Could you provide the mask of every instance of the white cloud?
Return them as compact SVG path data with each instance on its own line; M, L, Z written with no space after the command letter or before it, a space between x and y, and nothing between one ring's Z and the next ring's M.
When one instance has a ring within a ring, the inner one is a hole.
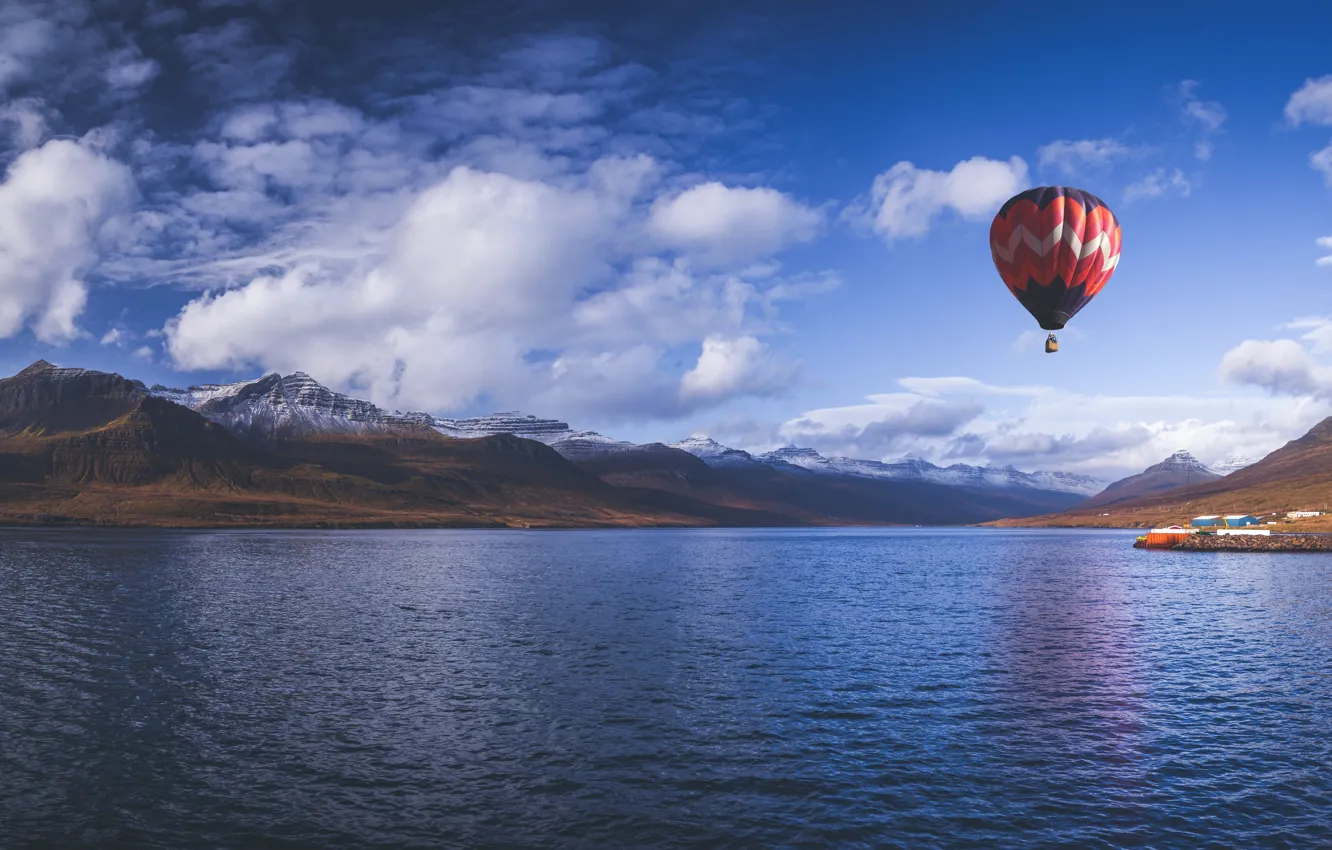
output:
M1285 328L1305 331L1300 338L1308 343L1313 353L1318 354L1332 353L1332 318L1321 316L1312 316L1295 320L1286 324Z
M583 415L596 415L604 421L619 421L629 415L646 418L675 418L683 412L675 383L661 368L662 350L652 344L639 344L619 349L596 351L569 351L554 360L546 371L536 377L539 387L531 398L534 409L559 412L576 411Z
M670 345L696 341L711 334L720 319L727 327L738 328L745 324L746 314L752 304L764 296L756 284L741 274L698 275L685 260L668 261L655 257L638 259L617 281L618 285L579 300L573 308L572 317L579 334L602 345L619 345L651 340Z
M277 110L273 104L260 104L241 107L232 111L222 119L220 134L224 140L246 143L253 143L265 140L270 137L270 131L278 125Z
M221 120L220 135L229 141L247 143L276 140L307 140L324 137L355 136L366 130L367 122L359 111L327 99L313 99L247 105L228 112Z
M129 169L73 141L53 140L18 157L10 167L0 190L0 277L0 336L10 337L29 324L40 341L59 343L77 336L76 320L83 310L88 292L82 278L97 260L109 223L129 207L135 191Z
M667 244L712 262L729 263L742 262L776 253L792 243L809 241L815 236L822 222L822 214L795 201L787 195L770 188L729 187L717 182L709 182L691 188L673 197L660 199L652 206L650 225L655 234Z
M809 411L784 423L776 430L781 442L813 447L828 455L872 459L883 459L925 446L951 436L984 411L984 406L970 400L952 400L912 393L870 395L866 404Z
M1292 126L1297 126L1303 123L1326 125L1332 124L1332 74L1317 78L1307 78L1302 86L1290 96L1284 111L1286 121Z
M907 391L868 396L866 403L809 411L778 426L765 438L757 425L747 425L748 447L758 450L789 442L812 447L825 454L888 460L911 454L944 465L951 463L1014 465L1021 469L1079 472L1111 480L1139 472L1183 447L1208 464L1233 455L1261 456L1303 433L1332 410L1329 400L1303 395L1292 398L1243 392L1235 394L1088 395L1039 386L1000 386L965 377L904 378L899 382ZM1236 356L1222 369L1228 377L1269 380L1274 371L1234 369L1243 358ZM1276 386L1292 386L1289 378L1310 362L1298 362L1277 374Z
M1310 165L1316 170L1323 174L1325 182L1332 187L1332 144L1310 155Z
M136 48L128 47L108 54L108 64L104 74L105 81L112 89L128 92L132 92L143 87L158 76L161 69L156 61L142 56Z
M763 298L770 303L789 300L796 300L830 292L840 287L842 283L840 275L832 270L819 273L807 272L797 274L788 279L778 283L763 292Z
M258 22L250 19L234 18L221 25L188 33L177 38L177 45L194 70L193 76L212 98L237 101L268 96L286 81L300 48L293 41L282 45L265 43Z
M1315 240L1315 244L1321 248L1327 250L1332 250L1332 236L1321 237ZM1316 259L1316 264L1320 266L1327 266L1332 265L1332 255L1325 255Z
M1314 356L1332 354L1332 319L1320 315L1293 320L1284 326L1288 329L1303 331L1299 339L1247 340L1228 350L1218 369L1219 378L1228 383L1265 390L1271 401L1279 405L1298 426L1286 430L1285 439L1294 438L1313 424L1329 414L1332 401L1332 366Z
M1169 195L1188 196L1191 190L1191 184L1179 168L1171 171L1161 168L1126 186L1123 195L1126 202Z
M1005 162L977 156L961 162L946 172L918 168L910 162L900 162L876 177L871 190L871 207L869 218L872 229L890 241L902 237L917 237L925 234L939 214L950 209L966 219L982 219L993 215L1005 200L1027 187L1028 167L1024 160L1016 156Z
M705 338L696 366L681 377L680 394L685 400L714 400L741 394L750 395L767 395L785 389L789 382L789 375L774 367L765 344L753 336L731 338L716 335Z
M629 113L645 98L672 99L661 74L629 64L614 64L615 51L601 39L561 36L517 40L501 55L453 56L446 67L423 44L403 43L367 92L364 112L323 97L264 101L268 88L293 89L287 73L302 47L265 44L266 34L250 21L237 20L179 38L179 44L220 113L213 116L207 135L188 145L145 140L136 165L157 177L154 197L169 199L144 217L148 235L140 252L104 267L114 280L154 279L191 287L230 286L261 273L311 262L364 267L378 261L383 239L417 195L459 166L557 185L596 183L604 195L638 195L682 167L671 159L678 147L698 148L698 136L663 141L627 131ZM772 219L729 221L732 243L690 247L691 262L717 264L727 251L760 251L775 238L798 242L811 236L793 200ZM744 115L724 100L693 100L697 111L727 109L731 119ZM643 241L647 229L640 216L618 239Z
M190 302L168 329L168 351L182 368L227 368L259 363L282 370L305 369L342 384L357 380L384 402L403 397L429 409L462 405L486 389L499 372L517 367L521 352L513 331L544 326L550 338L532 344L552 344L567 327L567 304L579 287L604 274L599 253L618 212L590 193L564 191L547 184L459 168L415 201L394 231L388 255L372 272L351 280L328 276L314 266L278 277L261 277L241 288ZM439 355L449 355L450 369L438 369ZM563 323L556 308L566 309Z
M643 244L624 235L641 231L652 207L635 198L646 164L603 162L578 183L527 180L460 166L420 195L385 237L377 260L349 276L318 260L281 275L261 275L242 286L191 301L167 327L167 352L181 368L242 368L257 365L281 371L305 370L339 386L362 389L381 404L416 409L458 408L483 395L507 403L544 404L543 410L612 412L620 404L647 405L653 415L673 415L738 394L767 394L787 372L765 360L761 319L750 309L765 304L766 291L784 284L751 269L698 276L684 259L670 262L642 253ZM659 367L665 351L702 340L703 354L673 393Z
M97 143L79 143L90 160L68 164L67 183L48 186L83 203L64 213L40 257L23 228L0 230L0 249L22 237L33 254L0 269L0 335L30 326L48 342L75 335L91 278L100 286L174 285L195 292L162 331L164 360L180 369L299 369L393 407L440 410L476 403L539 407L543 413L643 411L652 416L674 416L739 395L773 393L795 372L767 349L782 303L836 287L836 273L785 274L771 256L819 235L825 214L745 175L697 170L714 135L733 135L756 110L706 83L619 62L617 50L600 38L560 37L506 40L506 52L441 51L435 36L395 42L354 89L359 109L333 99L348 78L296 63L313 48L299 41L278 42L253 16L219 15L182 33L182 16L148 12L159 29L141 50L125 27L100 25L85 0L17 0L0 6L0 86L38 86L44 100L10 100L0 107L0 142L22 150L82 122L104 121ZM155 127L139 103L174 60L190 70L176 95L192 101L180 117L199 126ZM136 209L105 177L74 167L102 161L128 181L128 172L97 151L111 151L134 169L144 204ZM20 157L9 185L0 189L0 226L15 194L37 160ZM98 338L131 352L144 336L117 325ZM681 119L668 139L644 131L668 115Z
M1096 168L1105 166L1117 159L1129 158L1140 155L1142 151L1111 138L1072 141L1068 140L1057 140L1038 149L1038 162L1043 167L1053 167L1067 174L1076 174L1080 169L1088 167Z
M166 328L166 353L179 368L299 369L392 407L455 410L483 398L487 404L533 407L559 416L594 411L605 418L632 409L653 416L673 416L741 394L770 393L791 367L754 359L749 343L777 331L776 304L835 287L836 274L783 276L770 255L818 234L824 215L771 188L738 188L692 173L685 188L679 163L642 154L638 136L616 136L615 117L633 109L640 87L656 82L650 71L609 64L614 53L599 39L549 38L522 43L476 75L450 72L434 90L417 86L386 109L359 111L325 99L250 103L216 116L211 134L180 156L208 185L179 197L170 214L154 220L159 243L202 247L179 259L127 261L115 272L128 279L147 264L160 275L212 290L187 304ZM221 85L238 64L227 45L270 59L279 78L288 66L257 47L258 32L225 26L186 42L186 53ZM725 379L722 360L733 370L751 366L743 378Z
M532 128L552 125L571 126L597 118L603 107L601 101L584 93L531 91L525 89L470 85L464 85L418 99L417 106L448 119L441 127L454 136L483 131L502 131L513 136L531 132Z
M5 103L0 109L0 123L6 130L12 145L21 151L34 147L47 135L52 114L50 109L38 98L23 98Z
M1193 127L1199 136L1194 146L1195 158L1201 161L1209 160L1212 152L1211 137L1219 132L1227 117L1227 112L1223 105L1215 101L1205 101L1199 98L1196 93L1200 83L1192 80L1185 80L1179 84L1179 93L1182 99L1182 113L1185 121Z
M1049 387L1033 386L1008 387L989 384L973 378L956 376L958 377L937 377L931 378L911 377L900 379L898 383L907 390L927 396L936 396L966 393L986 395L1009 395L1028 396L1039 395L1050 391ZM877 396L869 396L872 401Z
M0 5L0 96L7 96L23 85L40 89L43 99L57 108L67 94L80 98L80 112L91 106L86 95L94 92L99 100L121 101L156 76L159 70L156 61L143 57L129 28L114 20L116 13L88 0L8 0Z
M43 56L55 48L60 36L58 22L47 18L42 14L47 10L37 5L18 3L6 7L0 15L0 91L32 74Z
M1294 340L1282 339L1270 341L1247 340L1227 352L1220 366L1219 373L1222 379L1231 383L1260 387L1276 395L1322 397L1332 396L1332 369L1317 363L1305 348Z

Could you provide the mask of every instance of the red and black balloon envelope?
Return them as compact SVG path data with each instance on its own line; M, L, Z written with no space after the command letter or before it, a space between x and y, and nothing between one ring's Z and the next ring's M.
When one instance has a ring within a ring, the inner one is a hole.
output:
M1008 288L1045 330L1059 330L1100 292L1112 275L1120 259L1121 231L1117 218L1101 198L1072 187L1050 186L1033 188L1012 197L1001 207L990 228L990 242L994 263Z

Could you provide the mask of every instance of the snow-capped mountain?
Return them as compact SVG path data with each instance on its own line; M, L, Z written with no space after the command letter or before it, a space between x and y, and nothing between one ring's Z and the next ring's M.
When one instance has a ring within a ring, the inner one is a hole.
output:
M461 438L473 438L502 433L514 435L550 444L570 438L574 433L568 424L560 421L540 418L516 412L504 412L482 417L464 419L440 418L427 414L415 413L405 415L424 423L446 435Z
M706 435L695 433L683 441L667 444L671 448L682 450L699 458L710 466L722 467L755 466L762 462L747 452L722 445Z
M813 449L788 446L758 456L758 460L773 463L786 463L819 473L928 482L961 486L997 488L1015 488L1020 487L1092 495L1104 488L1105 482L1093 477L1059 472L1044 472L1026 473L1011 467L976 467L962 464L940 467L920 458L908 457L892 462L886 462L838 457L826 458Z
M1261 458L1232 455L1221 461L1216 463L1210 464L1208 468L1217 475L1224 476L1257 463Z
M636 448L636 444L607 437L593 431L570 431L557 439L547 443L565 458L572 460L583 460L608 453Z
M570 460L584 460L605 454L638 448L637 444L614 439L592 431L576 431L564 422L512 412L469 418L444 418L421 412L387 411L371 403L328 389L303 372L284 376L274 373L252 381L194 386L184 390L155 385L149 392L192 409L240 434L265 437L320 433L372 433L426 427L453 438L475 438L498 434L509 434L545 443ZM1010 467L975 467L959 464L942 468L920 458L907 457L890 463L841 457L826 458L813 449L789 446L756 456L721 444L701 433L668 446L690 453L713 467L797 467L817 473L990 488L1024 488L1089 495L1100 492L1105 483L1086 476L1055 472L1026 473Z
M238 433L264 435L313 433L317 432L370 433L424 426L454 438L472 438L504 433L546 443L570 457L631 446L590 431L573 431L567 423L511 412L465 419L443 418L419 412L386 411L372 403L330 390L302 371L285 377L274 373L252 381L194 386L184 390L155 385L149 392L192 409Z
M267 435L319 432L368 433L413 425L413 420L400 415L387 413L375 405L328 389L303 372L297 372L285 377L274 373L252 381L218 385L214 384L195 386L182 390L155 385L149 392L190 408L236 432Z
M1182 487L1196 486L1217 480L1220 476L1201 463L1188 452L1182 450L1176 452L1161 462L1148 468L1141 473L1115 481L1079 507L1096 507L1162 493Z

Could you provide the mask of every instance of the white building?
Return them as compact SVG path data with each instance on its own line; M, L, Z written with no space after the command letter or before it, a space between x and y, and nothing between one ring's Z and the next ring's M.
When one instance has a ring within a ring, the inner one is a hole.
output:
M1287 518L1292 519L1322 516L1322 511L1291 511L1286 514Z

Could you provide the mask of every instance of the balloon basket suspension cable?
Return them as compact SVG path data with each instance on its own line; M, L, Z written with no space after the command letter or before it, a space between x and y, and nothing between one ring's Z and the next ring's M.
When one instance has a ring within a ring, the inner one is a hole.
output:
M1048 336L1045 342L1045 353L1056 353L1059 349L1058 341L1055 334L1052 331Z

